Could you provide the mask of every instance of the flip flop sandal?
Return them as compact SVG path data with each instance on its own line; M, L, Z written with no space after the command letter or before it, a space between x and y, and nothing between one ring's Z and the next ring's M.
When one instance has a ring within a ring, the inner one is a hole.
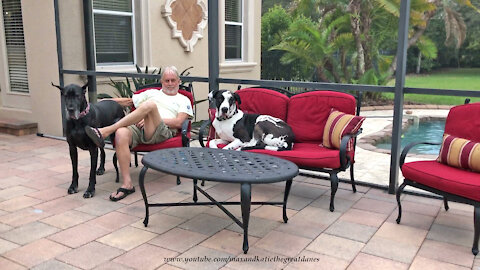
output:
M118 188L117 191L116 195L120 192L122 192L124 194L119 197L115 197L111 195L109 197L111 201L118 201L123 199L129 195L135 192L135 188L133 186L132 189Z
M105 146L105 142L98 128L87 126L85 128L86 135L94 142L96 146L102 148Z

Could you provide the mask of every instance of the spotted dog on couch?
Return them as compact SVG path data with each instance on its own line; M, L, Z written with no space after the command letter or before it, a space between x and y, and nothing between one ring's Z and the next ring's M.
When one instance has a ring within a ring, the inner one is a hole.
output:
M220 139L211 140L208 147L217 148L217 144L228 144L222 149L233 150L265 149L276 151L291 150L294 139L294 134L290 126L282 120L268 115L251 114L245 113L236 107L241 103L240 96L227 90L213 90L208 96L210 102L215 102L216 111L214 120L212 124L215 129L217 134Z

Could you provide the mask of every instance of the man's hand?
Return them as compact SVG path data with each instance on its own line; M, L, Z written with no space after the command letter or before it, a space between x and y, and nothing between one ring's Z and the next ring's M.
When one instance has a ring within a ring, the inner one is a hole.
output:
M132 98L113 98L110 100L113 100L117 102L117 103L123 107L129 107L133 106L133 102Z
M136 126L140 129L142 129L144 125L144 119L143 119L137 123Z

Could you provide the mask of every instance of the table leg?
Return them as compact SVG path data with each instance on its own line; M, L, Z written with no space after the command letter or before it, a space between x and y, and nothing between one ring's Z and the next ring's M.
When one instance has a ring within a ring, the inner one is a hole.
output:
M244 254L246 254L249 248L248 243L248 229L250 212L251 200L251 185L248 183L242 183L241 186L241 207L243 226L244 235L243 248Z
M284 195L283 212L283 217L284 223L287 223L288 219L286 211L287 203L288 198L292 183L292 179L290 179L286 181L286 185Z
M197 190L197 184L198 180L197 179L193 179L193 201L196 202L198 201Z
M148 167L144 166L141 171L139 177L139 185L142 195L145 205L146 212L144 221L143 222L145 227L147 227L149 219L149 207L145 189L144 182L144 178Z

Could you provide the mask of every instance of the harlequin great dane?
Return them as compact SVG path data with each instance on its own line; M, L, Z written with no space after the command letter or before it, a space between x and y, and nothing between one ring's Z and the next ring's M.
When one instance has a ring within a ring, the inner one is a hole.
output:
M293 145L294 138L294 134L290 126L282 120L268 115L251 114L245 113L236 107L241 103L240 96L227 90L214 90L208 94L209 102L215 102L216 109L215 118L212 124L216 131L220 139L211 140L209 144L210 148L217 148L217 144L227 144L223 149L247 150L250 149L264 149L276 151L287 150L291 150Z

